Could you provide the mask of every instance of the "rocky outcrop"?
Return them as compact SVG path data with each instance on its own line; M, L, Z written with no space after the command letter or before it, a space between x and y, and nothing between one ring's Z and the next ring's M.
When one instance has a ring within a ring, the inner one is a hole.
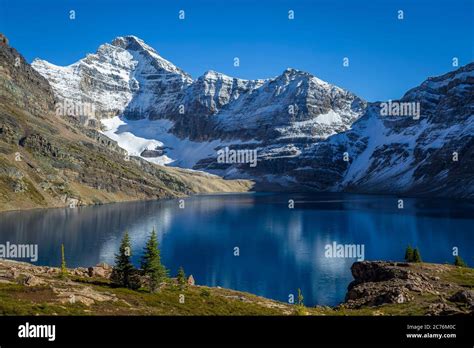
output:
M390 304L407 304L420 305L420 303L426 302L425 314L438 315L443 315L467 313L474 313L474 298L472 290L463 288L457 284L447 281L443 276L452 271L455 266L430 264L418 264L397 262L369 261L355 262L351 268L354 281L349 284L345 300L341 307L356 309L379 306Z

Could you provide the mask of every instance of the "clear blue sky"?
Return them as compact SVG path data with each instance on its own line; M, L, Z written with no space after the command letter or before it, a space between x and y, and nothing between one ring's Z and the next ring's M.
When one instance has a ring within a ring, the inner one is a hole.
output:
M426 78L453 70L451 57L458 57L461 65L474 61L474 0L261 0L137 0L133 1L117 0L0 0L0 31L7 35L11 45L18 49L30 63L36 56L59 65L68 65L96 50L99 45L121 35L133 34L143 39L163 56L195 77L211 69L233 76L250 79L276 76L289 67L307 71L329 82L348 89L370 101L398 98L408 89L417 85ZM342 57L350 57L349 69L342 66ZM185 21L177 19L180 8L186 11ZM233 59L238 56L242 65L238 68L233 67ZM404 10L405 20L397 20L398 9ZM76 10L76 20L69 20L70 9ZM295 10L295 20L288 20L289 9Z

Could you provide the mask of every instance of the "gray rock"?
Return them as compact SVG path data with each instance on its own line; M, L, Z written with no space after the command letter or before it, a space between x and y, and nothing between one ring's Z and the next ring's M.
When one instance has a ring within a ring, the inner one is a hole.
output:
M470 307L474 307L474 292L471 290L461 290L453 294L449 299L449 301L456 302L464 303L470 306Z
M187 280L187 284L193 286L195 285L195 281L193 276L191 275L190 275Z

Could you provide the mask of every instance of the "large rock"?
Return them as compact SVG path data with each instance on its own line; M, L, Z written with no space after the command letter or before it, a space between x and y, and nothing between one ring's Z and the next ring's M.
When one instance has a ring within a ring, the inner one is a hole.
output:
M404 267L408 267L408 264L404 263L395 263L377 262L363 261L361 262L355 262L351 267L351 271L354 278L354 282L377 282L384 281L396 278L403 279L408 279L409 271L404 269L399 268L400 266Z
M23 284L30 287L41 285L45 283L43 280L38 277L31 274L27 274L23 280Z
M449 299L449 301L456 302L464 303L468 305L469 307L474 308L474 292L471 290L466 290L468 289L464 290L461 290L452 295Z
M112 273L113 267L105 263L100 263L96 265L96 266L88 268L88 275L91 277L98 277L103 278L110 279Z
M384 304L399 304L409 302L415 297L411 292L421 293L428 292L432 293L433 289L432 285L426 281L427 277L421 274L417 274L410 270L410 264L403 263L362 261L353 263L351 269L354 281L349 284L345 300L345 305L352 308L359 308L363 306L378 306Z
M195 281L193 276L191 275L190 275L187 280L187 284L193 286L195 285Z

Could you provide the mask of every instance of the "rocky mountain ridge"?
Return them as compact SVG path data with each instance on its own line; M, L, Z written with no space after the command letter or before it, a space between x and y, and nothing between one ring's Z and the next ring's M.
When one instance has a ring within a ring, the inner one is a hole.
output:
M308 73L288 68L279 76L264 80L241 80L211 70L195 80L182 70L163 58L152 48L135 36L124 36L99 47L97 52L68 67L57 67L43 61L33 61L33 67L49 80L57 96L66 100L96 102L97 118L109 125L108 117L120 118L121 124L105 133L134 155L156 163L198 169L230 178L248 178L256 180L260 189L369 192L386 194L423 195L474 198L473 171L474 62L444 75L431 78L409 91L399 100L368 103L352 93L323 81ZM252 167L247 163L222 163L217 160L219 151L227 147L239 151L256 151L259 165ZM382 111L387 103L403 111L406 106L411 115L397 113L386 115Z

